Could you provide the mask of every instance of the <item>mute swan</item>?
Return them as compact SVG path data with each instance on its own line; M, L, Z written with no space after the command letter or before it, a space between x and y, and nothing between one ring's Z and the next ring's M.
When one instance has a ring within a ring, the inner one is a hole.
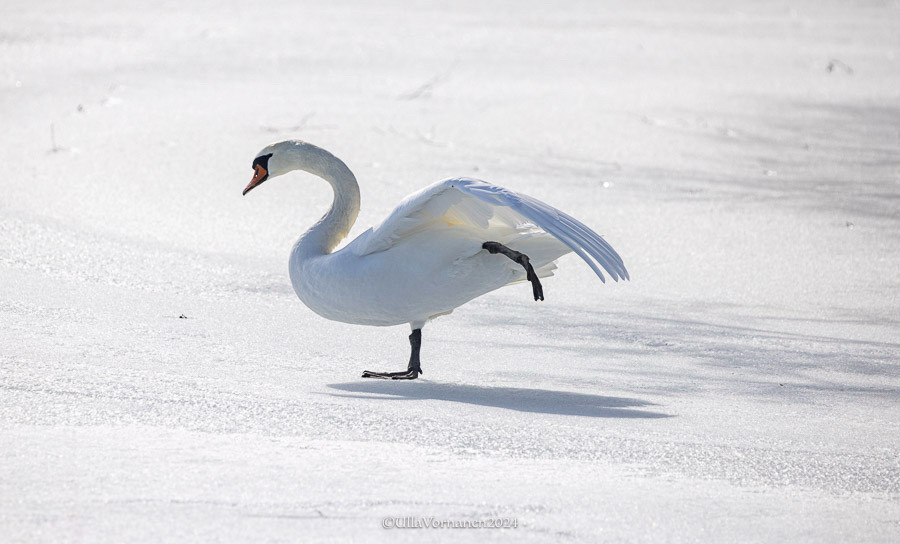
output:
M601 265L614 280L630 278L618 253L600 236L572 217L531 197L471 178L452 178L437 182L405 198L381 224L367 230L337 252L331 252L349 232L360 211L360 191L355 177L344 162L325 150L300 140L288 140L265 147L252 162L253 178L243 191L244 195L267 180L295 170L307 171L331 183L335 196L330 210L295 243L290 256L289 269L292 286L302 302L322 317L352 324L387 326L409 323L411 354L406 372L363 372L363 377L389 379L416 379L422 372L420 360L421 330L428 320L449 313L470 300L511 283L529 280L536 301L544 298L539 278L551 276L558 258L572 250L587 262L604 283Z

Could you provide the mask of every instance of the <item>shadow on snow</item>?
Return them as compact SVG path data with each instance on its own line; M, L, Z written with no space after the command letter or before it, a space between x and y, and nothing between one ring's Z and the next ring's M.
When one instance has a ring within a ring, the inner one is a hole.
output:
M420 380L416 382L371 381L328 384L331 388L353 394L334 394L343 397L369 399L402 400L438 400L507 409L524 412L609 418L663 418L672 416L658 412L632 409L656 405L637 399L548 390L439 383Z

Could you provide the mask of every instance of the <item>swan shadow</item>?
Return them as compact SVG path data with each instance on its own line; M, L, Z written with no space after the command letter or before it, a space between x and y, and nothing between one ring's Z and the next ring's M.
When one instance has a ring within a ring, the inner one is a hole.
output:
M643 418L648 419L674 417L668 414L646 410L633 409L657 405L650 402L632 398L612 397L581 393L534 389L439 383L420 380L414 383L387 381L375 381L328 384L328 387L350 394L333 393L332 395L351 398L393 400L439 400L513 410L523 412L605 418Z

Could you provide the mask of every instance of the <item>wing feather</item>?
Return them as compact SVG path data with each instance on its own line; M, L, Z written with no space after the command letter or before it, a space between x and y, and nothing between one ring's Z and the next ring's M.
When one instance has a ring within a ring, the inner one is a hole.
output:
M588 263L601 280L605 282L601 267L616 281L630 278L621 258L605 239L576 219L553 207L534 198L471 178L451 178L434 184L408 197L379 225L362 234L353 248L359 256L387 249L408 235L439 219L443 219L449 224L465 224L484 229L499 227L511 229L539 228L555 237Z

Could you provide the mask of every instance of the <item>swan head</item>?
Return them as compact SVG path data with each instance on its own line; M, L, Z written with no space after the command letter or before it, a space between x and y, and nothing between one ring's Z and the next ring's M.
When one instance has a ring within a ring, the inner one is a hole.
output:
M243 191L244 195L267 180L297 170L302 170L320 177L331 183L340 183L342 187L341 193L358 192L355 178L352 173L343 162L327 151L312 144L299 140L287 140L267 146L258 153L252 162L253 178Z
M284 174L295 169L293 155L299 143L302 142L290 140L270 145L266 147L257 154L253 161L251 166L254 172L253 177L250 182L243 191L244 196L251 190L267 180Z

